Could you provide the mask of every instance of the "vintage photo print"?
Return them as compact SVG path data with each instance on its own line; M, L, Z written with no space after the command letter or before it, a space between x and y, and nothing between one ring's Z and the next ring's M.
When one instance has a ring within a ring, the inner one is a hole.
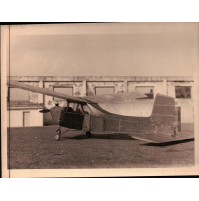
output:
M199 173L198 162L198 115L197 117L199 58L199 23L66 23L64 24L46 24L1 26L1 53L2 83L2 139L3 177L69 177L134 176L195 175Z

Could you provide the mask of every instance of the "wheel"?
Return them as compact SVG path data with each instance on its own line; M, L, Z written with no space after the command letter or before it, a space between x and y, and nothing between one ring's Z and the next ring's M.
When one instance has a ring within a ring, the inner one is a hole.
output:
M59 141L60 139L60 135L58 134L55 135L55 140Z
M91 132L87 131L86 133L86 137L89 138L91 137Z

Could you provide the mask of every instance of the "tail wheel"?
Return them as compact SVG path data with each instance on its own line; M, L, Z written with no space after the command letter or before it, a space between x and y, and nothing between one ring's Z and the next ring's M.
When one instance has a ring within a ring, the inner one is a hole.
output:
M86 133L86 137L89 138L91 138L91 132L87 131Z

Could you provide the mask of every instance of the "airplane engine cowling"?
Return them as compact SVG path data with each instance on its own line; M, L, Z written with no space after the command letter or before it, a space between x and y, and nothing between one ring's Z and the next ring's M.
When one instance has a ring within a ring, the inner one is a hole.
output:
M50 113L54 122L57 124L59 124L61 113L61 112L63 108L64 107L56 106L54 107L53 107L50 109Z

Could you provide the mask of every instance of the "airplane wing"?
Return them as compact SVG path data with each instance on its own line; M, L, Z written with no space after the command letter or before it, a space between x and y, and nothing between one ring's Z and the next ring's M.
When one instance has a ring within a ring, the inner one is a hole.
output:
M46 95L55 97L67 100L72 102L87 103L85 100L79 97L70 96L63 93L56 92L51 90L38 87L22 83L17 81L11 80L7 82L8 86L11 87L19 88L21 89L30 91L43 94Z
M17 81L11 80L7 82L7 83L9 87L13 87L38 93L63 99L73 102L84 103L100 103L115 102L122 101L120 102L132 101L136 99L148 98L147 97L147 96L143 94L136 92L132 92L113 94L97 95L80 97L76 97L67 95L63 93L57 92L47 89L34 86L22 83Z
M90 102L99 103L120 102L124 102L133 101L137 99L149 98L145 95L137 92L121 92L123 93L113 94L98 95L88 96L84 96L83 98L89 102L90 100Z

